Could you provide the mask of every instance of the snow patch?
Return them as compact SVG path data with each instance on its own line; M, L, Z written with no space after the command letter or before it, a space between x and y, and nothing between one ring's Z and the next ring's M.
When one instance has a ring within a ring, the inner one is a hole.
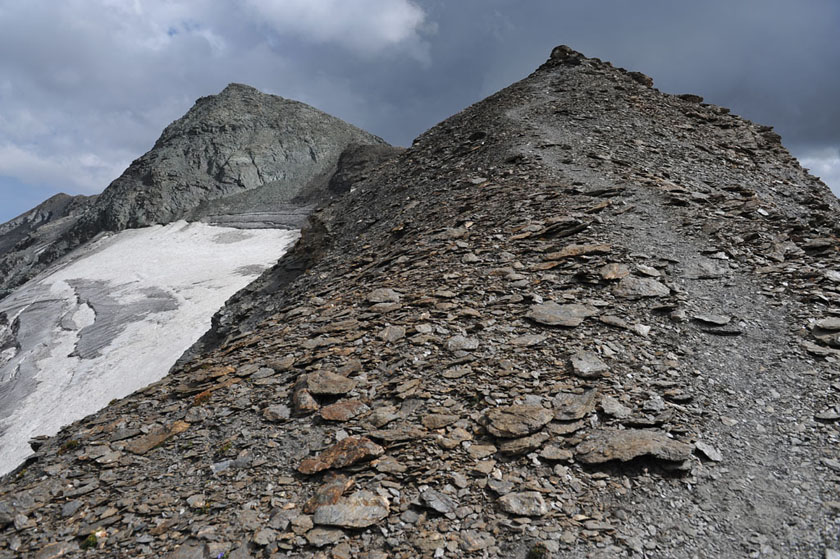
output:
M121 398L164 377L177 358L209 329L212 315L233 295L279 259L299 236L298 231L270 229L243 230L181 221L166 225L126 231L102 238L69 256L65 263L46 275L27 283L0 303L0 311L21 321L16 337L19 348L14 353L4 350L0 364L0 474L10 471L31 452L27 441L35 435L53 435L63 426L101 409L115 398Z

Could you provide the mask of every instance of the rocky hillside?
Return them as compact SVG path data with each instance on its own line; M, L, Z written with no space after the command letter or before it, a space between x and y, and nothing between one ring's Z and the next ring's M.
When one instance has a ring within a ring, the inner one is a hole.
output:
M16 274L13 270L23 259L24 254L34 257L44 248L61 239L76 222L78 218L95 200L96 196L71 196L64 194L57 194L33 209L5 223L0 226L0 278L4 279ZM3 281L0 285L0 300L12 291L13 283Z
M20 557L317 558L514 557L835 557L840 550L838 391L840 272L838 202L824 185L801 169L770 128L748 122L693 95L670 96L653 89L651 79L559 46L537 72L429 130L408 150L357 181L341 199L314 215L300 242L247 296L224 312L244 319L219 325L218 339L163 380L67 428L54 438L34 441L36 457L3 479L0 496L0 555ZM269 316L252 327L248 317L258 308Z
M138 159L98 197L66 206L74 211L50 210L55 217L50 220L25 218L31 214L38 216L48 214L42 207L22 216L29 225L9 229L16 219L0 228L0 290L9 291L41 271L47 265L101 232L169 223L178 219L199 220L248 227L258 226L298 228L314 205L325 200L330 192L323 184L335 172L340 155L350 146L372 145L390 149L381 139L302 103L263 93L249 86L232 83L219 94L199 99L186 115L167 127L150 151ZM69 197L61 195L45 203L51 208Z

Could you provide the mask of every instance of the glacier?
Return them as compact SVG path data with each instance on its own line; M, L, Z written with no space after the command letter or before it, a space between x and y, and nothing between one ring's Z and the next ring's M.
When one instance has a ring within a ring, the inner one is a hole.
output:
M242 229L181 221L104 235L71 254L0 301L0 475L15 469L31 452L28 441L36 435L53 435L62 427L105 407L113 399L121 398L164 377L179 357L209 329L212 316L231 297L276 262L300 236L297 230L269 229Z

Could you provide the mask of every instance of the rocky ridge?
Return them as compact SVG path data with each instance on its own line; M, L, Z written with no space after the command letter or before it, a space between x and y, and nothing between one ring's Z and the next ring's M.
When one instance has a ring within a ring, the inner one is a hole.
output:
M137 160L99 196L73 199L72 212L52 212L62 219L40 220L25 219L29 226L11 228L20 218L0 228L0 287L5 293L29 279L68 252L101 233L173 222L179 219L202 220L226 226L299 228L309 212L332 194L328 181L337 172L340 155L348 148L359 152L361 146L375 146L385 153L392 149L383 140L302 103L266 94L246 85L231 84L217 95L200 98L186 115L167 126L151 150ZM61 195L44 204L54 206L67 197ZM43 207L32 211L41 216L46 213Z
M26 251L34 255L44 248L60 240L95 199L95 196L72 196L64 194L57 194L31 210L5 223L0 226L0 256L5 271L14 264L5 256L14 252L20 253ZM0 300L12 291L11 284L2 283L0 287ZM15 275L7 272L3 275Z
M220 322L216 341L165 379L42 441L31 462L4 478L0 492L0 555L31 557L362 557L835 557L840 537L838 426L840 258L838 254L838 202L824 185L801 169L773 132L690 95L667 95L654 90L651 79L559 46L537 72L429 130L408 150L353 184L353 190L315 215L299 243L246 298L224 312L247 318L257 307L268 316L256 326Z

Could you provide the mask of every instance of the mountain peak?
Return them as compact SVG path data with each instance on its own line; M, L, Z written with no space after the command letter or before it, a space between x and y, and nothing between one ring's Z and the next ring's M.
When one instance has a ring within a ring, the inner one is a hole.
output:
M247 85L232 83L218 94L200 98L186 114L166 127L150 151L138 158L96 198L91 198L82 212L76 205L72 219L62 222L61 242L44 243L35 230L27 229L28 241L15 248L21 240L16 238L0 255L0 288L8 289L31 277L49 263L102 232L169 223L179 219L196 220L219 214L261 212L263 219L297 228L311 207L302 208L296 200L308 199L307 205L329 193L320 183L328 180L344 150L351 145L388 146L382 139L303 103L264 93ZM28 254L37 248L38 255ZM224 204L234 198L236 203Z

